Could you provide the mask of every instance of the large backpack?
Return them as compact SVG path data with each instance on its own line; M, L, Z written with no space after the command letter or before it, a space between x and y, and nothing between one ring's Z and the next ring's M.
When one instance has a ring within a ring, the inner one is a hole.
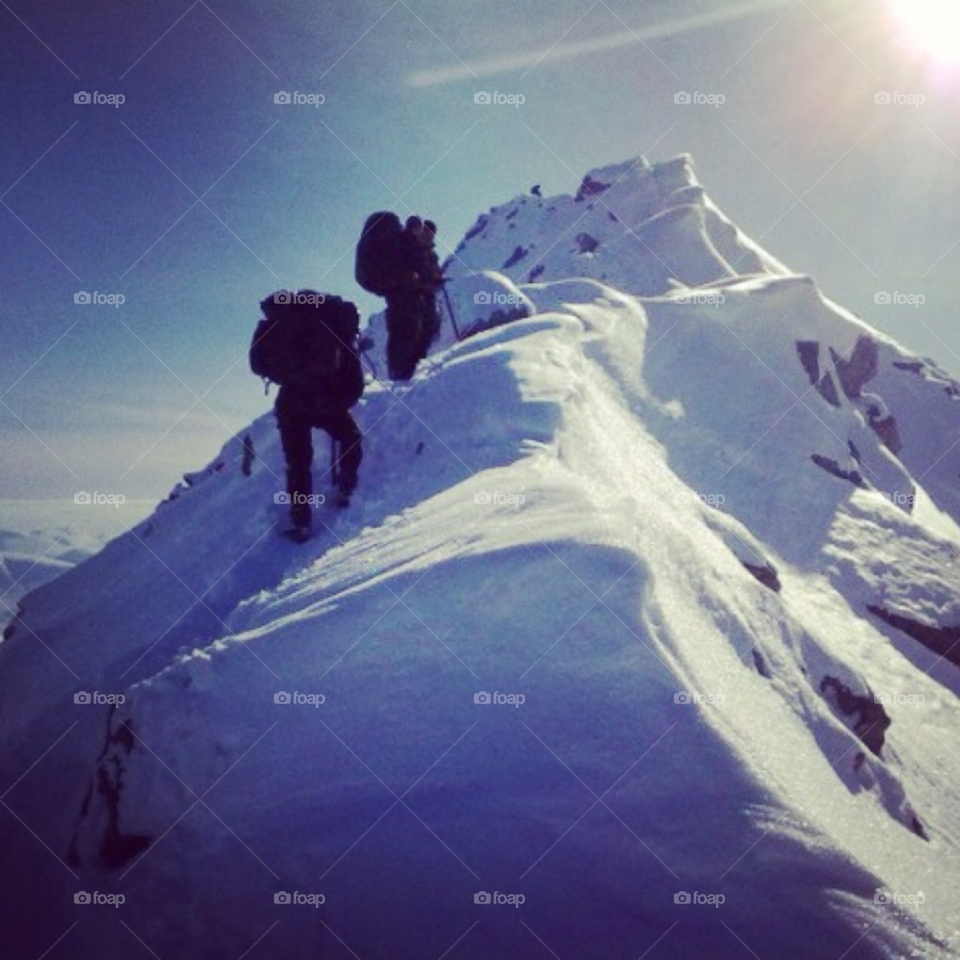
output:
M370 216L365 223L356 251L355 278L358 284L369 292L379 296L385 296L396 289L402 279L404 264L402 240L402 226L396 214L388 211L381 211Z
M258 323L250 348L249 359L253 373L279 384L307 390L317 398L348 407L356 403L364 389L363 373L358 350L359 314L354 304L339 297L304 290L297 293L278 292L262 302L265 318Z

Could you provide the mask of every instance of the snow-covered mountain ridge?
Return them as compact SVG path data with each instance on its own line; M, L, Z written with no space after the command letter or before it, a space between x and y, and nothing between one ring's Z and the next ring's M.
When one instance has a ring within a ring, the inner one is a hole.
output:
M960 747L956 642L960 617L957 384L844 310L749 241L707 200L685 157L654 166L639 160L589 173L576 197L520 197L483 215L446 267L458 326L479 331L456 343L449 328L410 386L372 385L358 412L366 441L359 500L344 514L322 513L326 533L302 547L276 537L283 462L271 415L260 418L142 525L23 600L23 612L0 648L0 764L9 812L0 824L5 848L24 865L6 922L37 955L77 918L83 922L56 948L66 956L127 955L131 930L161 956L231 957L309 948L323 956L532 956L601 957L763 956L832 957L947 956L958 936ZM74 905L75 890L124 893L122 909ZM125 694L120 708L74 703L77 690ZM311 910L273 900L293 890L325 897ZM522 907L476 901L480 891L524 895ZM324 697L319 705L276 702L293 691ZM493 693L523 695L523 705L484 702Z

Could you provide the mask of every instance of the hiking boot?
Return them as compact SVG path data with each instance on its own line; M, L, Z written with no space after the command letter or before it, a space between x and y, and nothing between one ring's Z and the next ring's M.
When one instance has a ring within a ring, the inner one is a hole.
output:
M296 502L291 505L290 514L290 518L293 525L298 528L302 527L309 528L311 524L311 509L309 504L305 502Z

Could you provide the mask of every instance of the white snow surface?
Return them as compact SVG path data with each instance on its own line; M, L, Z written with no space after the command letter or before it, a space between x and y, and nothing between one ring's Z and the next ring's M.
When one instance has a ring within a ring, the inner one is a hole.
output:
M877 333L747 239L705 197L687 156L658 165L639 160L591 172L585 197L520 197L485 214L446 267L459 328L489 324L494 306L474 303L479 283L526 298L526 316L455 343L449 328L409 385L374 383L356 410L365 436L360 488L348 510L318 509L316 538L301 547L281 539L283 460L272 414L248 428L258 458L245 476L242 433L145 522L21 601L25 610L0 648L0 841L18 870L6 870L3 924L25 956L38 956L62 934L57 957L127 957L143 943L160 958L320 957L855 958L955 956L960 936L960 648L935 650L868 611L868 605L932 630L960 626L959 387L937 368ZM876 756L821 685L826 676L884 707L892 723ZM860 396L846 397L830 356L849 357L860 336L877 344L876 369ZM877 397L896 421L902 446L895 455L868 424ZM796 342L818 343L820 369L835 389L813 387ZM76 891L125 895L123 906L74 905ZM78 691L124 695L120 706L74 703ZM279 891L324 895L323 905L274 903ZM326 439L316 434L318 489L325 489ZM475 903L479 892L524 896L521 904ZM279 691L324 697L320 704L274 702ZM744 566L776 572L778 591ZM480 692L517 701L478 704ZM712 903L676 902L684 891Z

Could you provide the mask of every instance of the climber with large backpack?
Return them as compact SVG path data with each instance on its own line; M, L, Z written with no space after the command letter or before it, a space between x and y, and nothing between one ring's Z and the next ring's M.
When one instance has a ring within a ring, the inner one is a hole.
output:
M359 314L354 304L338 297L305 290L276 292L259 303L264 314L254 333L249 355L251 369L257 376L281 385L274 408L287 465L287 493L293 527L288 534L301 543L311 533L312 505L323 500L313 496L312 473L312 428L326 430L336 447L332 467L336 489L335 505L345 508L355 487L362 455L360 431L349 410L360 398L365 387L359 353Z
M436 292L444 282L433 244L436 228L432 222L411 216L403 226L394 212L382 211L370 216L365 223L356 253L355 277L361 287L387 300L386 322L388 337L386 348L389 377L396 380L410 380L418 363L425 356L439 329L439 318L436 306Z

